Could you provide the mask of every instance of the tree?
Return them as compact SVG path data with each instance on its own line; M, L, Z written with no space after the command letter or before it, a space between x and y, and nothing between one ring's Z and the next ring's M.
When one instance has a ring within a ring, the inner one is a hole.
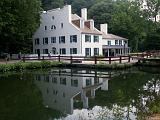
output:
M99 2L98 2L92 6L89 10L89 17L93 19L94 19L96 27L99 27L99 24L104 23L109 23L111 21L112 15L115 10L115 2L114 2L111 0L103 0Z
M44 10L48 10L52 9L59 8L63 7L64 3L64 0L42 0L42 5Z
M39 25L40 21L40 17L41 3L39 0L1 0L0 3L0 45L0 51L14 53L21 51L24 51L28 52L31 50L32 44L32 35L35 31Z
M134 51L139 51L141 46L142 46L144 41L145 41L147 34L147 30L148 30L146 26L146 22L147 22L142 16L141 18L141 13L140 8L137 3L132 3L119 0L121 1L117 1L116 7L116 11L113 13L112 18L110 23L111 29L112 32L118 35L125 37L129 39L129 44L133 52Z
M160 0L146 0L147 6L147 11L150 17L150 18L154 18L155 23L157 21L157 17L156 17L160 11Z

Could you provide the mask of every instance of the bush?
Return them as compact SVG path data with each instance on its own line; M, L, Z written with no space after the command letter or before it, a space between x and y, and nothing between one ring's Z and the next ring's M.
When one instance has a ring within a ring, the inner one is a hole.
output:
M60 62L57 62L53 61L55 62L46 61L42 61L40 62L27 62L23 63L25 62L20 62L12 64L0 64L0 72L15 71L21 70L20 71L27 69L34 69L43 68L47 68L60 65L64 63Z

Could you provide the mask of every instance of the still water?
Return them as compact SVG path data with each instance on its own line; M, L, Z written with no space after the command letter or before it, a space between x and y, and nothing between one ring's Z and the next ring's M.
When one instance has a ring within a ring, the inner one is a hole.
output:
M97 70L81 69L66 69L55 68L47 70L40 70L17 72L13 73L0 74L0 120L145 120L147 116L153 113L160 112L160 72L158 68L134 68L126 70L120 71Z

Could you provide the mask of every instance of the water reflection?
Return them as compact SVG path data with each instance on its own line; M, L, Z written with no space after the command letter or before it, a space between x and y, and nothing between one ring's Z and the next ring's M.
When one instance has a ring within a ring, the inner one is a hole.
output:
M76 119L80 120L87 119L107 119L111 120L116 119L125 120L146 119L147 116L154 112L160 111L160 74L150 74L145 72L135 71L129 70L131 71L119 71L121 72L115 71L102 71L88 70L66 69L52 69L51 71L44 73L39 73L35 74L35 83L42 92L43 100L45 106L50 108L55 109L64 113L68 116L59 118L61 119L69 120Z
M133 69L122 71L109 71L69 69L57 69L33 71L29 71L18 73L0 74L0 120L112 120L116 119L121 120L146 120L147 116L153 113L160 113L160 76L159 69L143 68L138 69Z
M63 69L56 70L52 69L49 74L42 74L40 73L35 75L35 83L39 88L41 90L44 102L44 105L50 108L54 108L54 109L58 110L67 114L72 114L75 106L74 107L74 103L81 101L82 101L82 108L88 108L88 97L94 98L96 89L100 88L102 90L108 90L108 81L111 77L112 76L112 72L102 72L87 70L77 70L69 69L61 70ZM79 107L81 106L76 106Z

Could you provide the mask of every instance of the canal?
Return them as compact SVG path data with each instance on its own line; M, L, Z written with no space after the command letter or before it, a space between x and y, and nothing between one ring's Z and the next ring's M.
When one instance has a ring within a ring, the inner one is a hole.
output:
M0 120L144 120L150 115L154 113L160 112L160 72L158 68L146 68L133 68L126 70L117 71L105 70L79 69L73 68L68 69L55 68L43 70L36 70L19 72L15 72L0 74Z

